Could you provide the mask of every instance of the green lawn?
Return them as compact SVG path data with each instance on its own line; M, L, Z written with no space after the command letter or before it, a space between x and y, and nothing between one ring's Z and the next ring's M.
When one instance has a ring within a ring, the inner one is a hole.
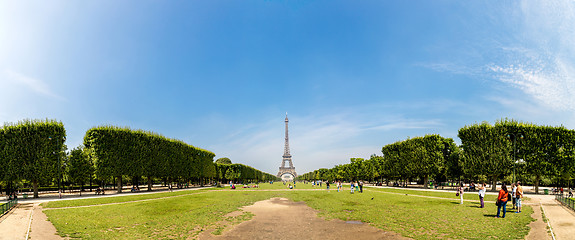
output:
M379 191L390 193L398 193L411 195L428 196L446 198L450 198L459 201L460 197L455 195L455 191L449 192L430 190L432 191L426 191L415 189L408 189L386 188L370 188L372 189L376 189ZM464 192L464 200L475 200L479 201L478 192L474 191L475 192ZM490 194L486 194L484 201L496 201L497 195Z
M114 203L135 201L153 199L167 197L182 196L186 195L195 194L209 190L210 189L194 190L187 191L161 192L156 193L144 194L139 195L135 194L131 195L130 192L123 196L119 196L96 198L90 198L75 200L69 200L55 201L41 204L44 207L55 208L64 207L68 207L83 206L105 204Z
M477 202L466 202L462 205L458 204L459 198L450 193L396 189L388 189L364 188L364 193L349 194L349 189L339 193L335 190L325 191L325 185L318 191L295 191L286 189L282 183L263 184L257 189L239 189L219 188L218 190L186 191L145 195L144 199L167 197L161 199L133 202L137 195L102 199L89 199L53 202L44 205L45 208L54 207L90 205L114 202L125 202L121 204L62 209L48 209L44 210L61 235L86 239L185 239L209 228L218 228L213 224L222 220L227 213L237 211L239 207L249 205L255 202L273 197L286 197L295 201L305 201L307 205L320 211L319 216L327 219L358 220L382 229L399 233L405 236L417 239L483 239L488 238L523 239L530 229L526 226L531 220L532 207L526 207L522 214L513 214L510 209L505 219L495 219L496 207L493 203L486 203L486 208L480 209ZM297 184L296 189L320 189L309 184ZM236 221L248 220L252 216L246 213L237 217ZM465 199L476 199L478 194L464 194ZM418 196L448 197L453 199L437 199Z
M268 183L260 183L258 188L243 188L243 184L237 184L236 186L236 190L280 190L289 189L289 187L290 183L293 187L293 182L287 182L285 185L281 182L276 182L272 184ZM297 182L294 189L315 189L317 190L322 189L326 189L326 185L324 184L323 183L321 187L317 186L314 187L311 183L305 183ZM229 185L225 185L225 187L223 188L229 189ZM331 188L332 190L335 185L331 184ZM251 186L254 184L245 184Z

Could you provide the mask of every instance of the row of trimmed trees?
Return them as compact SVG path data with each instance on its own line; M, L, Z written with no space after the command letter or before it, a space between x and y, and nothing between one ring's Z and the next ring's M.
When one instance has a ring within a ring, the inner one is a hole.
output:
M41 183L46 183L60 178L56 177L62 173L62 169L59 164L64 155L64 144L66 133L62 122L51 120L24 120L14 124L5 124L0 130L0 180L6 183L6 188L7 192L14 188L14 183L23 179L30 181L32 183L34 191L34 197L38 197L38 188Z
M0 130L0 180L7 192L15 188L15 183L24 181L33 183L34 197L38 197L38 186L58 184L60 190L60 180L65 178L68 183L84 184L93 179L98 179L102 182L114 179L118 186L118 192L122 191L123 181L127 176L133 182L146 177L150 191L154 179L160 179L171 182L198 182L202 184L212 180L257 181L276 180L275 176L260 171L251 167L240 164L217 164L213 162L215 154L209 151L192 146L178 140L170 139L155 133L112 126L102 126L89 129L84 138L84 146L73 149L66 155L65 136L65 130L62 123L52 120L26 120L13 124L5 124Z
M112 126L102 126L89 129L84 138L84 146L88 156L94 163L97 176L105 177L115 177L119 192L121 192L122 176L145 177L148 181L148 190L151 190L153 178L166 178L170 181L179 180L186 182L195 179L202 182L206 179L215 177L215 167L213 160L215 154L209 151L192 146L178 140L170 139L155 133Z
M301 175L299 179L311 180L318 179L362 180L371 181L384 179L388 181L397 180L418 179L426 184L430 178L438 182L451 180L484 181L492 183L493 189L497 181L505 181L509 182L519 179L533 184L537 193L538 187L544 178L559 184L569 184L575 177L575 131L563 127L541 126L507 119L503 119L492 125L486 122L466 126L460 129L458 136L461 140L461 146L457 146L452 139L442 137L438 135L427 135L423 137L416 137L383 146L381 156L373 155L368 159L354 158L347 164L338 165L330 169L320 169Z
M223 182L230 182L228 181L248 183L246 182L275 181L279 179L276 176L263 172L252 167L241 164L225 164L215 163L216 169L217 178Z
M373 181L385 179L389 180L412 179L418 178L426 182L429 178L436 179L443 175L447 175L449 170L447 166L459 165L447 162L452 161L457 161L456 155L457 147L452 139L448 138L444 138L438 135L425 135L427 136L411 138L404 141L397 142L384 146L382 149L383 156L372 155L369 159L357 158L352 158L349 164L338 165L330 169L319 169L312 172L301 175L298 179L307 180L319 179L336 180L358 180Z

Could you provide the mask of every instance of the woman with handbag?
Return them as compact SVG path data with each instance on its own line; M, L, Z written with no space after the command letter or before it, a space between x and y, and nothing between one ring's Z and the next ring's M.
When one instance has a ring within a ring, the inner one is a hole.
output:
M496 218L499 218L501 208L503 208L503 211L502 218L505 218L506 212L506 206L509 196L509 194L506 186L505 183L503 183L499 192L499 193L496 204L498 208Z
M460 198L460 204L463 204L463 198L464 190L464 186L463 182L460 182L460 184L458 188L457 189L456 197L457 196L461 197Z

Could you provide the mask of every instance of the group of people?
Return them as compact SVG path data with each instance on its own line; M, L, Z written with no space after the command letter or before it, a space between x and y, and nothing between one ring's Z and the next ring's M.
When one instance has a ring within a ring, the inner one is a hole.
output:
M139 192L140 190L139 186L137 185L133 185L131 189L129 190L132 192Z
M8 196L8 200L11 200L19 198L17 196L17 195L16 191L11 192Z
M505 183L503 183L499 192L496 204L498 208L496 218L500 218L501 208L503 211L501 218L505 218L506 214L506 206L508 201L512 200L513 208L511 209L516 209L516 213L521 213L522 207L522 201L524 192L520 181L511 185L511 195Z
M516 209L516 213L521 213L522 209L522 201L524 194L522 186L520 181L511 185L511 193L504 182L499 192L496 203L497 207L497 215L494 217L499 218L505 218L507 209L507 205L508 201L512 201L513 206L512 209ZM484 208L484 199L486 191L486 185L487 184L483 183L476 186L474 184L473 188L477 187L480 203L480 208ZM463 184L464 183L460 183L455 194L460 197L460 204L463 204L463 196L466 190ZM503 214L500 213L503 208ZM469 189L471 190L471 186Z
M352 181L350 182L351 186L351 194L355 193L353 192L356 191L360 191L358 192L363 193L363 182L359 181L356 182Z
M560 188L554 188L550 191L554 194L557 194L564 195L564 188L562 187L558 187ZM572 188L567 188L568 192L568 197L571 198L573 197L573 192Z
M98 187L95 192L96 196L97 195L103 194L101 195L105 194L104 189L102 187Z
M350 193L352 193L352 194L357 191L359 191L361 194L363 191L363 182L359 181L351 181L350 184ZM326 186L326 190L328 190L329 192L331 184L330 181L312 181L312 185L313 187L317 186L321 187L324 182ZM337 192L341 192L343 187L343 183L340 181L335 181L334 184L336 184L337 190ZM295 183L294 186L295 188Z
M477 186L479 198L480 200L480 208L484 208L484 199L486 191L486 185L487 184L483 183ZM457 189L456 195L460 197L460 204L463 204L463 196L465 192L465 189L463 183L460 183L460 184ZM472 183L473 185L473 189L476 189L476 187L474 183ZM470 188L468 189L471 189L471 185Z

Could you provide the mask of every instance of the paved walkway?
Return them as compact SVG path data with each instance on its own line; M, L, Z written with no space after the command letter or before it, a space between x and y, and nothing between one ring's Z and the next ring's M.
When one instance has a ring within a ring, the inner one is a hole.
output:
M538 202L543 209L545 215L549 220L551 227L556 239L560 240L575 239L575 213L562 205L557 201L553 195L529 195L525 195L533 200L532 201Z

